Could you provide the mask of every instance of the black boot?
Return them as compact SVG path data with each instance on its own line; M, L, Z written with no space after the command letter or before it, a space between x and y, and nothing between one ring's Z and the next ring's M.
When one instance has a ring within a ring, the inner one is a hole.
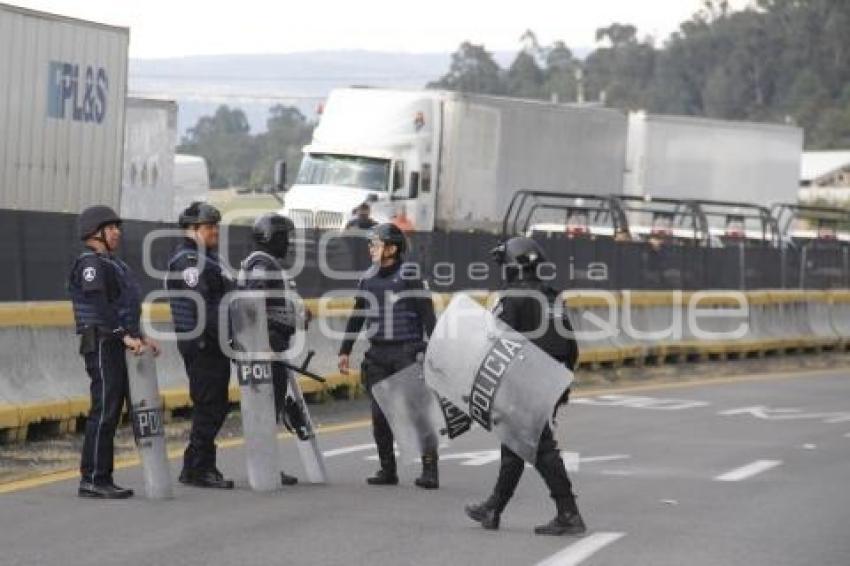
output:
M568 535L573 536L582 535L587 531L586 526L577 508L573 498L568 498L561 500L556 500L557 513L556 517L546 524L535 527L534 532L539 535L561 536Z
M280 474L281 478L281 485L287 486L296 485L298 482L298 478L287 474L281 470Z
M95 484L84 481L80 483L78 490L78 496L82 498L107 499L126 499L132 497L134 494L133 490L119 487L113 483L103 484Z
M397 485L399 481L395 468L388 468L382 466L375 474L374 476L370 477L366 480L369 485Z
M179 480L183 484L197 487L223 489L234 489L234 481L224 478L220 471L216 469L199 471L200 470L189 470L184 468L180 475Z
M475 521L480 523L482 527L488 530L498 530L500 523L500 516L504 506L499 505L494 495L483 502L478 504L465 505L465 511L468 517Z
M415 480L415 485L424 489L439 489L439 480L438 457L436 453L429 454L423 455L422 460L423 467L421 476Z

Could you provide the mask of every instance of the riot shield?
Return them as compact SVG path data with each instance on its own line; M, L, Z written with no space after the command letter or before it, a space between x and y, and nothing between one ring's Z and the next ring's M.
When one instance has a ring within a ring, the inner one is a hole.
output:
M287 390L287 404L300 415L293 427L296 435L298 452L307 477L308 481L315 484L327 483L327 476L324 459L318 444L317 436L310 416L308 408L303 396L297 376L290 373L289 378L289 386Z
M147 499L169 499L173 497L173 490L168 460L164 430L162 403L157 378L156 363L153 355L149 350L139 356L128 354L127 358L132 426L135 440L141 459Z
M540 437L546 425L551 423L555 407L573 380L572 372L542 351L523 336L510 328L465 294L456 295L441 316L429 341L424 364L425 380L434 390L465 411L476 422L488 431L492 431L502 442L527 462L534 463Z
M372 386L371 394L379 405L391 428L403 462L409 464L414 462L424 454L438 451L440 433L446 431L440 404L436 395L424 380L422 364L414 363Z
M256 491L271 491L280 487L280 473L278 453L277 428L271 365L268 360L269 350L265 300L260 292L245 291L239 293L230 305L230 316L233 334L234 349L238 354L236 362L237 377L241 398L241 412L248 478L251 488Z

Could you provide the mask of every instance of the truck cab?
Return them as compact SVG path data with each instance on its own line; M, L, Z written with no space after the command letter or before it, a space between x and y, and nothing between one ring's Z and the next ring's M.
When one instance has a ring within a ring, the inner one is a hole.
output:
M433 229L436 188L433 173L439 165L441 105L439 99L429 92L412 92L358 88L335 90L330 94L311 142L303 151L304 156L294 182L285 195L282 213L290 217L300 228L342 229L353 216L353 210L364 201L370 203L373 219L379 222L394 222L407 231L428 231Z

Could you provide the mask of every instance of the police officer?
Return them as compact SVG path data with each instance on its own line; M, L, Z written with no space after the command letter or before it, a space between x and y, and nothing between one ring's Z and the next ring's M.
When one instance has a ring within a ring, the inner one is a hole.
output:
M559 294L540 279L538 269L545 261L543 251L535 241L525 237L515 237L497 246L492 253L497 263L501 265L507 288L513 292L501 298L493 313L519 333L535 333L530 338L533 343L572 370L578 358L578 349L573 336L562 336L551 317L552 313L558 313L566 330L572 330L566 315L552 308ZM557 508L557 516L547 524L535 527L535 533L543 535L579 535L587 530L577 507L571 484L551 428L547 424L540 438L535 466L548 488ZM466 514L487 529L498 529L501 515L514 493L525 467L524 461L504 444L501 448L501 463L497 483L491 496L485 502L465 507ZM547 298L548 305L541 304L540 293ZM558 404L568 401L569 391ZM527 376L531 381L535 376Z
M406 240L401 230L395 225L387 223L375 227L370 237L369 246L373 265L358 285L359 294L355 302L355 311L348 320L345 338L339 352L339 369L344 374L349 372L350 355L357 335L367 322L371 345L365 355L362 370L367 388L370 392L373 385L416 362L417 354L425 350L424 336L431 334L436 323L431 297L420 295L426 288L414 266L403 264L402 258L406 248ZM369 485L396 485L398 481L393 434L386 418L373 396L371 405L373 432L379 455L380 468L374 476L367 479ZM427 489L435 489L439 487L437 446L422 454L423 467L421 476L415 481L417 486ZM395 296L406 292L419 292L420 296Z
M179 478L180 483L201 487L233 489L233 480L225 479L217 468L215 439L225 420L228 410L228 392L231 368L230 361L222 351L222 343L229 340L228 328L219 328L219 312L223 296L234 288L233 278L221 263L217 252L221 215L214 206L200 202L194 202L179 215L179 226L185 230L185 238L173 253L168 265L169 276L166 280L166 289L174 291L191 291L197 293L198 303L186 297L170 296L171 312L178 338L177 344L189 379L190 397L193 403L192 423L189 442L184 454L183 468ZM187 336L196 329L199 321L198 304L204 309L205 321L199 336L192 338Z
M281 292L290 291L295 284L287 279L281 263L288 253L290 236L295 226L289 218L273 213L268 213L257 218L253 226L252 233L254 248L252 252L242 263L242 270L247 276L244 280L240 280L238 288L250 290L267 290ZM289 349L291 338L296 330L296 318L295 305L290 298L283 296L274 296L266 299L269 343L272 350L279 353ZM279 424L284 422L284 410L299 410L286 402L287 396L288 380L294 377L282 363L272 362L272 377L275 395L275 408ZM283 485L295 485L298 479L281 471L281 481Z
M81 480L78 491L79 497L113 499L130 498L134 491L116 486L113 479L114 434L129 394L128 377L125 350L139 356L147 346L157 355L160 350L155 342L142 336L140 329L141 290L135 277L127 265L113 254L119 246L121 235L121 220L115 211L106 206L91 206L78 216L78 233L86 247L75 261L68 277L68 288L72 301L77 333L80 337L80 354L84 357L86 370L91 380L91 406L86 425L81 462Z
M346 230L352 230L356 229L363 230L368 230L374 228L377 224L377 222L371 218L371 209L370 205L366 200L353 210L354 215L352 219L348 221L345 227Z

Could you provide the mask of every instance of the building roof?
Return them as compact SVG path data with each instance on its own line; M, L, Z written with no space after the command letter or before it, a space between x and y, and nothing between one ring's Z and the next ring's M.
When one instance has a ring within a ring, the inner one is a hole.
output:
M800 181L804 182L810 182L846 167L850 167L850 150L846 151L818 151L804 152L802 157Z

